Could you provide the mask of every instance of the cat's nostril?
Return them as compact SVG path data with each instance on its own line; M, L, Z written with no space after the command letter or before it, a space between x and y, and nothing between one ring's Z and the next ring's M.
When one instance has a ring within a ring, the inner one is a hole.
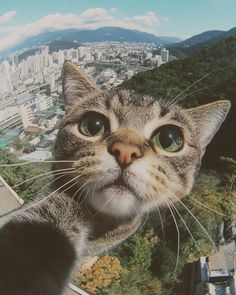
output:
M138 154L135 152L131 154L131 159L134 160L137 158L138 158Z
M116 157L120 155L120 152L117 148L116 150L112 150L112 154Z

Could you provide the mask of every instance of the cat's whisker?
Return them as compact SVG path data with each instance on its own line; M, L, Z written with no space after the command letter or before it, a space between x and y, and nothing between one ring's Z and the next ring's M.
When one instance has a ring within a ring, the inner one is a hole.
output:
M73 182L69 187L67 187L57 195L57 198L68 190L70 189L79 183L77 180L74 184ZM74 194L70 201L70 206L73 202L73 200L75 195ZM88 183L83 184L85 185ZM80 189L83 187L78 188ZM68 181L67 184L69 183ZM81 174L80 176L82 176Z
M170 176L168 176L168 179L181 186L183 186L183 183L178 179L174 178Z
M182 205L193 218L197 223L206 235L211 243L212 243L214 250L217 251L216 245L213 239L212 238L201 223L198 219L199 218L196 218L189 208L180 200L182 199L180 199L173 194L171 195Z
M143 222L140 226L138 230L139 231L143 230L142 229L145 225L149 217L149 212L147 212L146 216Z
M193 83L182 91L169 102L168 106L174 104L176 104L176 102L180 96L186 92L186 91L190 89L197 84L203 80L211 74L207 74L205 75Z
M37 175L26 180L20 183L13 186L12 188L15 189L15 188L20 186L28 182L43 176L53 175L54 173L67 171L71 171L71 170L75 171L77 169L73 168L63 168L65 169L60 169L52 171L51 171Z
M177 197L176 197L174 193L165 187L163 184L159 183L160 186L164 187L167 191L169 194L170 192L171 197L175 198L187 211L197 223L208 238L209 240L212 244L215 251L217 251L216 245L212 238L201 223L193 214L189 208ZM164 201L166 202L165 198Z
M81 189L88 183L90 182L88 181L76 190L72 197L72 201L73 200ZM80 198L80 193L79 196Z
M49 182L40 189L37 193L44 191L45 189L58 180L64 177L65 175L72 174L75 172L73 171L67 171L65 172L60 172L56 173L57 177L56 177L51 181ZM50 175L48 175L38 180L35 181L38 182L39 182L52 176ZM33 183L29 186L26 188L28 189L35 184L35 182ZM36 196L34 195L30 195L29 198L34 197Z
M205 205L205 204L202 203L192 198L188 199L186 199L188 202L195 206L199 208L205 208L203 209L211 211L213 212L224 217L226 217L230 218L231 217L227 215L223 213L222 213L215 209Z
M91 211L87 206L87 205L85 201L88 195L89 191L87 191L81 203L79 204L83 205L83 203L90 214L94 215Z
M43 198L36 202L32 204L30 205L32 206L27 206L26 208L21 211L23 212L29 210L30 210L35 207L49 199L50 197L59 191L64 187L68 185L70 183L80 178L81 176L82 175L77 175L77 176L68 181L48 195L44 198Z
M173 87L172 85L168 90L166 95L165 98L160 100L159 103L163 106L165 106L166 105L171 91Z
M88 189L85 195L79 203L79 205L84 205L87 210L93 217L97 215L99 215L97 214L99 213L95 214L92 212L91 211L88 207L85 201L86 201L86 199L89 193L89 189ZM93 183L94 182L90 179L86 181L80 189L84 188L83 189L80 193L79 195L79 199L80 197L83 193L86 188L86 185Z
M204 86L206 87L199 88L183 96L173 103L173 105L177 104L180 100L183 100L187 97L195 93L203 90L208 89L211 87L209 86Z
M172 204L171 205L176 212L180 218L184 225L191 237L195 245L201 256L203 256L202 252L197 242L192 233L187 225L185 221L181 215L179 211L171 200L168 201Z
M94 195L96 187L99 181L100 182L102 178L101 176L100 179L96 182L95 183L93 187L93 189L91 195L91 199L93 200L94 199Z
M86 181L78 191L76 191L76 195L82 188L82 190L79 194L79 199L80 197L83 193L86 188L86 185L91 184L89 183L93 183L92 182L90 179ZM84 203L89 192L89 191L88 189L85 195L79 203L79 205L82 205Z
M171 195L173 197L183 206L192 217L197 223L205 234L211 243L215 252L217 252L217 248L215 242L198 219L198 218L195 217L191 211L179 198L175 196L175 194L168 189L166 187L166 189ZM223 262L223 258L221 254L220 257L221 261L222 259L222 264ZM160 185L164 186L161 184L160 184Z
M163 237L163 242L165 243L166 240L165 235L164 225L161 213L159 207L156 207L158 213L160 218L161 226L162 233Z
M57 195L57 198L68 190L69 190L76 185L78 185L79 182L77 180L74 184L73 182L69 187L67 187ZM67 184L69 183L68 181Z
M39 161L28 161L19 163L7 164L0 164L0 167L10 167L21 166L40 163L73 163L76 161L74 160L43 160Z
M59 179L65 176L65 174L71 174L75 172L73 171L69 171L71 172L62 172L56 174L61 176L59 176L50 182L48 183L40 189L37 193L39 196L39 192L44 190L45 188L49 186L54 182ZM20 207L14 210L12 210L1 215L0 214L0 219L14 212L19 211L23 206L24 208L25 204L22 204ZM38 180L35 181L38 182L50 177L52 176L50 175L48 175ZM35 193L34 195L30 195L28 196L28 200L32 200L33 201L35 197ZM33 183L26 188L28 189L34 185L35 183L35 182Z
M197 207L202 207L206 209L207 210L209 210L224 217L226 217L230 218L231 217L215 209L205 205L205 204L202 203L193 198L189 198L191 199L184 199L193 205ZM169 179L178 184L183 185L181 182L176 179L172 177L169 177ZM196 203L198 204L195 204Z
M173 277L176 278L176 275L178 267L179 260L180 254L180 233L177 221L176 220L175 216L170 205L167 200L164 200L171 214L176 228L177 234L177 257L175 266L174 275Z

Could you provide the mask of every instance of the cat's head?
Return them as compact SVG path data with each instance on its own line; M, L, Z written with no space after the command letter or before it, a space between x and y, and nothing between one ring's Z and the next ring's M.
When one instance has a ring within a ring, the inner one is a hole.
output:
M63 89L65 101L65 116L58 134L55 151L55 159L60 160L73 160L70 166L75 167L77 171L65 179L74 187L73 193L81 196L78 201L85 202L99 212L123 218L149 211L161 206L170 206L171 202L175 202L190 192L206 146L211 140L225 118L230 108L230 103L226 101L219 101L191 109L184 109L174 104L168 106L147 95L137 95L134 91L122 90L103 92L70 62L65 62L63 70ZM54 169L64 168L63 164L56 164Z

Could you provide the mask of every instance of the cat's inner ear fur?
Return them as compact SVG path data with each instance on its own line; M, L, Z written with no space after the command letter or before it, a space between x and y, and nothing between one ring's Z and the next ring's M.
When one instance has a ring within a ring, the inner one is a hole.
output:
M197 107L189 109L187 109L187 112L191 119L194 123L196 127L199 138L200 143L203 149L208 145L220 127L226 117L231 105L229 101L225 100L221 100L223 101L218 101Z
M88 78L82 71L71 62L69 61L65 61L63 66L62 75L62 85L65 103L65 108L66 110L77 105L84 99L87 97L91 96L92 94L99 93L100 91L98 87L91 81Z

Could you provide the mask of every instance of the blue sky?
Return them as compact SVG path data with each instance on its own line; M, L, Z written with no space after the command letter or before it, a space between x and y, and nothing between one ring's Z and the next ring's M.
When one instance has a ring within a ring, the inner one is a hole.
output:
M74 27L81 28L95 28L103 26L118 26L150 32L160 36L161 35L176 36L182 38L186 38L204 31L213 29L228 30L236 25L236 0L133 0L36 0L0 0L0 51L13 46L27 38L47 30L65 29Z

